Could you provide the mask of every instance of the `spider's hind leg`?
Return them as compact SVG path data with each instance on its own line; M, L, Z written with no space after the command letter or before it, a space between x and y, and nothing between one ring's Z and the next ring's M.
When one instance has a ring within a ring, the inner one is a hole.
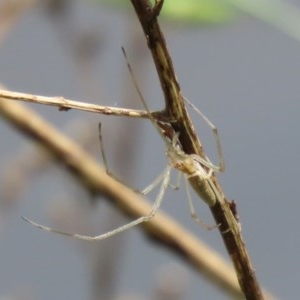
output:
M98 125L98 130L99 142L101 154L104 167L107 174L115 179L116 179L112 172L109 170L107 161L103 144L102 131L102 125L100 121Z
M197 108L194 104L190 102L187 98L183 97L183 98L187 104L195 110L207 124L211 129L213 133L216 144L219 161L218 165L214 165L207 157L205 161L201 161L202 164L216 172L223 172L225 169L225 163L222 148L220 139L217 127L207 118L201 110Z
M102 159L104 167L106 174L118 182L127 186L127 184L119 178L109 169L106 156L105 153L103 140L102 135L102 125L100 122L98 125L98 131L99 143L101 154ZM140 191L134 188L130 188L136 193L140 193Z
M200 219L197 213L191 196L189 187L187 178L185 175L185 185L188 202L191 216L193 220L207 230L212 230L219 227L219 225L209 225Z
M23 217L24 220L28 222L32 225L38 228L46 231L55 233L71 237L82 240L91 241L96 241L103 240L112 236L116 235L137 225L148 221L152 219L156 214L162 202L164 195L169 184L170 176L170 171L171 169L169 165L165 170L164 175L165 175L162 181L158 195L153 205L149 214L141 217L113 230L99 235L93 236L89 236L77 234L70 233L57 230L50 227L39 224L27 218Z

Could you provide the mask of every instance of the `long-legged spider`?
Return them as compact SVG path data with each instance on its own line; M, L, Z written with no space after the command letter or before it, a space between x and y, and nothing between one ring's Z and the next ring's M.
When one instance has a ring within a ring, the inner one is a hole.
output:
M216 202L216 198L221 197L214 183L211 178L213 172L223 172L225 167L220 140L217 129L207 117L187 99L183 98L185 102L195 110L204 120L212 130L215 138L219 160L219 166L212 164L208 157L203 158L195 154L187 154L183 151L178 138L178 133L176 133L170 124L155 120L151 113L135 79L131 66L128 61L123 47L122 49L125 59L135 87L144 108L147 112L150 120L166 144L166 155L168 159L168 164L164 171L147 187L141 193L146 195L160 184L159 192L149 214L141 217L111 231L95 236L89 236L64 232L36 223L29 219L23 217L24 220L37 227L44 230L88 241L102 240L118 234L139 224L151 220L157 212L161 204L167 188L170 184L170 173L173 168L177 169L184 175L189 207L192 218L197 222L209 229L215 228L217 225L209 227L200 220L197 214L189 190L188 181L195 191L209 206L213 206ZM105 167L109 174L104 153L102 144L101 131L100 134L101 151Z

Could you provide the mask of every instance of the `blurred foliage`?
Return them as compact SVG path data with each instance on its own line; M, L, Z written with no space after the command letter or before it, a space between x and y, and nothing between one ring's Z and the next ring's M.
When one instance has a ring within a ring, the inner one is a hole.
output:
M296 6L291 4L286 0L165 0L161 14L164 19L178 24L197 25L209 24L214 25L222 25L237 20L237 16L242 13L245 13L251 16L259 19L279 29L286 34L300 41L300 11ZM129 4L129 0L88 0L96 3L103 4L128 10L132 8ZM153 4L155 0L150 0Z
M225 0L225 1L241 11L246 13L263 21L279 29L286 34L300 41L300 11L297 6L291 4L287 1L281 0Z
M231 5L223 0L165 0L164 3L163 8L161 12L161 16L167 20L185 23L188 24L210 23L212 24L223 23L231 20L235 17L236 9ZM126 1L122 0L91 0L96 3L100 3L116 7L130 9L129 0ZM156 1L152 0L150 1L153 3Z
M162 16L169 20L173 21L177 21L191 23L221 23L229 21L233 19L236 14L236 10L230 4L223 0L184 0L186 1L178 0L174 0L170 1L165 1L162 12Z

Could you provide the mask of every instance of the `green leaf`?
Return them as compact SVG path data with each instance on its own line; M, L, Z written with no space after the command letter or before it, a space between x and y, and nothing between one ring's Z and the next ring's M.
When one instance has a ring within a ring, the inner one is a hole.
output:
M233 6L227 3L223 0L165 0L161 15L167 19L173 21L177 21L191 23L220 23L230 21L234 16L236 11Z
M232 20L235 14L236 10L233 6L227 3L223 0L165 0L163 6L160 16L165 20L183 23L193 24L204 23L211 24L209 23L216 24L226 22ZM125 8L130 9L131 5L128 0L93 0L93 2L100 3L116 7ZM153 3L156 1L152 0L150 1Z
M164 0L163 7L161 13L161 17L165 20L171 21L175 24L186 24L190 25L207 24L222 24L231 21L237 16L239 11L248 14L265 22L277 28L286 34L300 41L300 10L294 5L290 4L286 1L282 0ZM132 9L131 5L128 0L90 0L96 3L108 5L128 9L126 10ZM155 3L155 0L151 0L152 4Z

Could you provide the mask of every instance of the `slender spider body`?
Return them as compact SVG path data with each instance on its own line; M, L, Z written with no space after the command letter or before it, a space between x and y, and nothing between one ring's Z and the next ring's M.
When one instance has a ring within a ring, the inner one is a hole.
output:
M207 172L199 162L199 157L196 155L188 155L184 153L181 149L168 146L166 153L170 164L179 171L183 172L187 179L190 183L197 194L210 206L214 205L215 201L215 195L212 190L207 180L212 176L212 168Z
M195 154L186 154L182 149L178 139L178 134L177 134L165 124L159 123L159 127L163 129L163 133L167 139L166 144L167 142L166 155L168 158L169 164L174 168L182 172L200 198L204 200L209 206L213 206L216 201L216 194L215 196L216 189L213 183L210 178L211 178L213 171L222 172L224 168L224 164L222 160L219 167L213 165L208 158L204 159ZM185 100L191 105L192 105L186 98ZM220 151L221 156L222 158L222 151ZM173 139L171 144L170 139ZM196 111L199 112L198 108ZM168 128L167 130L164 128Z

